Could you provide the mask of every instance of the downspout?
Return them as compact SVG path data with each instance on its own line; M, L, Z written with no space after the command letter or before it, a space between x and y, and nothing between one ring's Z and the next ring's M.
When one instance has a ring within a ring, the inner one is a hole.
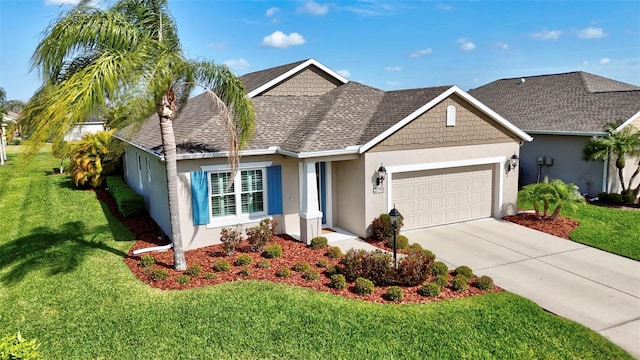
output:
M173 243L171 243L166 245L153 247L138 249L133 251L131 254L136 255L148 252L161 251L166 251L172 248L173 247Z
M603 192L608 192L608 188L609 170L609 163L608 158L603 161L603 167L604 165L603 172L602 191Z

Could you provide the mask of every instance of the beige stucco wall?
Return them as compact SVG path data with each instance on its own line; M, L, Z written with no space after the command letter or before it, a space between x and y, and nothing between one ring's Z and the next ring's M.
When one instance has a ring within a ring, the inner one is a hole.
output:
M364 236L364 230L361 225L365 223L365 214L363 210L365 202L365 195L367 188L363 182L362 178L365 173L365 162L364 156L357 159L337 162L333 163L334 194L333 211L333 219L336 226L360 236Z
M314 66L309 66L294 76L281 83L274 86L263 93L262 96L315 96L322 95L337 87L340 83L335 79Z

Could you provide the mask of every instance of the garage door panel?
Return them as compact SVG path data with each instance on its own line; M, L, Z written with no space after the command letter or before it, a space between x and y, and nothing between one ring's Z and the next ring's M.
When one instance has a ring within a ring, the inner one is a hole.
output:
M449 169L442 169L394 174L393 181L393 201L395 205L402 213L405 219L405 229L418 228L487 217L491 216L493 193L493 174L492 165L483 165Z

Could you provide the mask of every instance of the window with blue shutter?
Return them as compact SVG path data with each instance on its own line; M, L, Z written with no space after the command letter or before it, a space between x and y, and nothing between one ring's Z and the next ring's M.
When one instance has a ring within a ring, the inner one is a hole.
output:
M193 221L194 225L204 225L209 223L210 216L209 211L208 177L207 172L202 171L200 172L191 172L191 185L192 205Z
M282 186L281 165L267 167L267 181L268 211L269 215L283 214L282 193Z

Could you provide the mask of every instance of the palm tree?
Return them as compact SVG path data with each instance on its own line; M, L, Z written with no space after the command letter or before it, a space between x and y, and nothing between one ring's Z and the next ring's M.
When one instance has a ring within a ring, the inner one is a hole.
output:
M231 166L234 171L238 164L238 150L250 137L254 128L254 111L243 84L226 66L204 61L196 61L184 58L175 24L168 9L167 0L119 0L106 10L87 6L87 0L65 13L48 27L32 58L33 67L41 72L43 84L26 106L21 115L30 134L30 151L37 149L47 139L59 139L76 123L95 113L102 112L112 104L122 104L127 114L126 122L139 124L155 113L159 117L166 169L171 230L174 253L174 267L180 271L186 268L181 236L178 209L176 150L172 121L194 87L201 86L216 100L215 111L219 111L226 124L224 130L230 135L229 148Z
M632 176L628 185L624 182L624 168L626 165L626 157L640 154L640 132L636 131L634 132L631 127L627 127L617 132L614 124L607 124L605 128L607 135L603 137L593 137L583 150L585 159L594 160L609 160L615 157L615 164L622 189L623 194L629 190L632 182L640 171L640 162L638 168Z
M555 202L555 208L552 214L548 218L548 220L554 220L560 213L564 207L575 208L580 203L584 203L584 198L579 192L579 187L572 183L566 183L559 179L555 179L548 183L554 192L553 204Z
M545 177L543 182L529 184L525 186L519 191L518 195L521 200L532 202L534 209L536 218L539 219L547 218L550 204L554 201L556 195L553 187L549 183L548 177ZM540 215L540 203L543 207L543 213Z

